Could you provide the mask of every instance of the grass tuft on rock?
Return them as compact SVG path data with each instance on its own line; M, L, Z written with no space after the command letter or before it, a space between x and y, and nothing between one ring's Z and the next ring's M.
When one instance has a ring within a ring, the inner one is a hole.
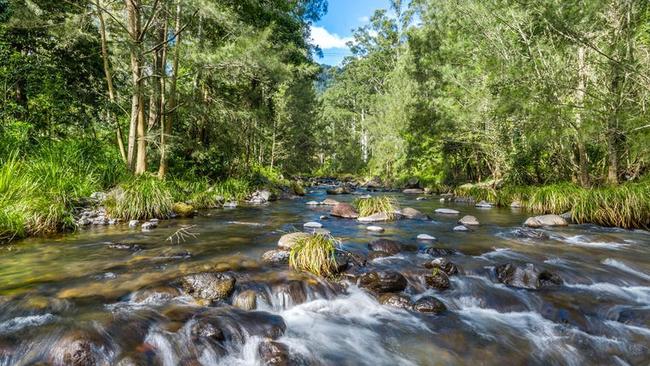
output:
M308 237L299 239L290 251L289 260L290 267L298 271L306 271L322 277L330 277L335 273L336 265L335 257L336 241L331 235L315 234Z
M396 218L395 211L399 208L394 198L387 196L377 196L375 197L354 199L353 204L361 217L364 217L379 213L385 213L391 220Z
M155 177L143 175L132 179L118 186L110 192L105 202L107 213L112 217L119 218L125 220L144 220L154 218L167 218L171 214L174 201L169 185L164 181L159 180Z

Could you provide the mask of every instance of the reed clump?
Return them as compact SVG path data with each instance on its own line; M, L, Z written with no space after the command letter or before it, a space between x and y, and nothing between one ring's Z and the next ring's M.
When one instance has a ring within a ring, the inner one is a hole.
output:
M337 242L332 236L318 233L307 237L299 239L295 245L291 248L289 258L289 264L292 269L299 271L306 271L322 277L329 277L335 274L336 267L335 254L336 246Z
M399 208L399 207L396 201L393 197L385 196L376 196L374 197L354 199L353 203L359 215L363 217L381 213L385 214L391 220L396 219L396 212Z

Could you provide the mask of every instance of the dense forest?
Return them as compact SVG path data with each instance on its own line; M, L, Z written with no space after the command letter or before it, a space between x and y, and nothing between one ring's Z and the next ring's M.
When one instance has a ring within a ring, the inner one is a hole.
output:
M462 184L491 182L486 198L497 199L493 190L504 185L520 187L565 183L564 192L572 196L579 187L614 186L629 182L635 201L634 218L615 226L647 226L648 190L645 179L650 163L648 104L650 93L650 5L641 0L554 1L526 4L516 1L474 1L392 0L390 9L377 9L369 24L356 30L349 46L353 54L339 68L318 65L318 49L310 40L310 26L328 10L326 0L184 0L0 0L0 82L3 90L0 117L0 240L74 228L73 212L78 203L95 191L112 191L112 209L117 217L164 216L175 201L188 201L197 208L214 206L217 197L241 198L259 185L282 182L293 176L349 175L361 178L381 177L384 184L395 185L416 178L419 185L450 192ZM125 203L138 201L142 205L121 211Z

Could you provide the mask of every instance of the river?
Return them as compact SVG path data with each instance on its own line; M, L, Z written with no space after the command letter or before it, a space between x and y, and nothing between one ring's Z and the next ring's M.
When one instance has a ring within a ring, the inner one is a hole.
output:
M327 198L323 187L313 188L304 198L226 209L209 210L192 219L163 220L158 228L147 233L122 225L84 230L53 238L31 238L0 248L0 365L28 364L215 365L254 365L262 363L258 350L271 336L290 356L289 364L320 365L646 365L650 364L650 236L648 232L580 225L542 230L549 238L537 239L522 237L517 232L527 215L516 209L481 209L466 205L442 203L435 197L418 202L415 195L394 194L402 207L413 207L429 215L431 220L403 220L380 224L386 231L373 234L355 220L319 217L329 213L330 206L306 206L307 201ZM363 270L393 270L405 275L409 283L404 293L412 300L431 295L442 301L448 310L434 316L379 304L376 298L347 280L342 285L291 272L286 266L267 266L258 261L263 252L276 248L279 237L285 233L302 230L306 221L319 221L340 240L344 249L366 256L369 242L380 237L396 240L415 249L430 246L455 250L447 258L460 268L460 273L452 276L449 290L428 289L418 278L430 271L422 265L433 258L421 250L403 251L393 256L371 260ZM253 311L238 310L226 303L211 307L179 291L175 281L183 275L205 271L228 271L236 276L235 294L254 289L257 309ZM558 273L564 283L536 290L511 287L497 281L494 268L503 263L529 264ZM449 207L476 216L482 225L467 232L452 231L459 217L435 215L434 208ZM186 240L167 240L177 229L192 224ZM417 242L416 235L426 233L438 238L434 243ZM329 198L350 202L356 195L341 195ZM287 364L281 356L275 364Z

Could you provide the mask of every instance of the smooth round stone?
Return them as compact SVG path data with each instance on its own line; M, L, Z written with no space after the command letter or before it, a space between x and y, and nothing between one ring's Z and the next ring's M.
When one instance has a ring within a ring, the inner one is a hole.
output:
M313 206L320 205L320 203L316 201L310 201L306 202L306 206L307 205Z
M417 240L430 241L435 241L436 239L436 238L430 235L426 234L420 234L418 235L417 236Z
M384 230L385 229L379 226L371 226L373 225L365 227L367 230L373 232L383 232Z
M419 201L423 201L429 199L426 197L417 197L416 200Z
M315 222L308 222L303 225L306 228L322 228L323 225L321 223Z
M459 225L455 227L454 226L453 231L461 232L468 231L468 228L466 226L462 225Z
M480 208L492 208L493 206L492 204L485 201L480 201L479 203L475 204L475 207Z
M363 195L358 197L360 198L358 199L368 199L372 197L371 195Z
M227 202L225 203L224 203L223 207L226 208L236 208L237 206L237 202Z
M469 215L467 215L460 219L458 223L464 225L480 225L480 224L477 218L473 216Z
M440 208L435 210L435 213L439 214L448 215L456 215L460 214L460 212L456 210L452 209L444 208Z
M318 218L321 220L324 220L328 219L328 216L322 215Z

